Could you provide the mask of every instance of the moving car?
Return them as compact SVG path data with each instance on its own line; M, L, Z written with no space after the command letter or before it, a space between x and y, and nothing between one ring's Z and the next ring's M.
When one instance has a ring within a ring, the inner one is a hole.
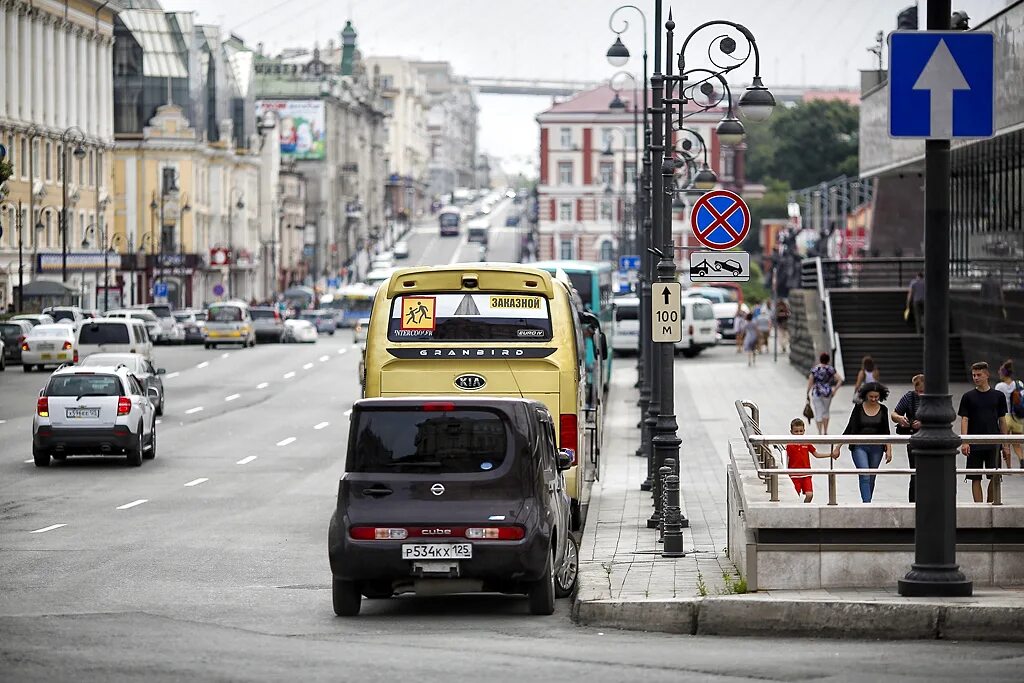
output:
M164 368L155 368L151 360L139 354L127 353L96 353L82 359L78 367L118 367L123 365L140 381L152 399L153 393L148 390L152 389L156 390L155 406L156 416L162 416L164 412L165 394L161 376L167 372Z
M612 350L617 355L635 355L638 349L640 328L639 315L640 300L636 297L622 297L614 299L614 320L612 334Z
M170 305L164 304L151 303L138 306L139 309L151 311L157 318L160 324L160 336L154 340L155 343L172 344L183 344L185 341L185 335L184 328L176 319Z
M371 286L376 287L388 279L398 268L383 268L370 270L365 279L367 284Z
M712 305L714 316L719 324L719 331L725 338L735 338L736 334L735 323L735 317L739 314L746 315L749 311L748 307L742 302L742 290L737 286L732 286L716 284L685 289L683 297L699 297L708 300Z
M284 341L287 342L310 343L315 343L318 338L318 332L311 322L307 320L297 319L290 319L285 321L285 327L286 329Z
M395 243L393 252L395 259L404 259L409 257L409 246L407 241L403 240Z
M682 335L681 340L675 344L675 349L681 352L684 357L689 358L695 357L702 351L717 344L718 340L718 324L715 317L712 303L707 299L699 297L684 297L681 301L681 313Z
M105 318L133 318L142 321L145 326L151 342L154 343L163 335L163 331L162 325L158 317L152 312L148 310L135 308L137 309L119 309L105 312Z
M326 333L333 336L337 328L336 320L330 311L319 309L318 310L304 311L300 314L299 319L308 321L314 325L318 333Z
M43 313L50 315L55 323L70 323L77 327L86 317L80 307L72 306L54 306L43 309Z
M184 339L185 343L203 343L203 328L205 324L206 316L205 311L195 310L187 309L189 310L179 310L174 312L174 318L184 328Z
M370 317L360 319L354 329L353 343L359 345L365 346L370 322Z
M3 344L3 351L0 355L0 365L4 366L8 363L15 364L21 364L22 350L22 345L33 326L26 320L5 320L0 322L0 340Z
M284 320L276 307L251 307L249 312L252 319L256 342L266 341L279 343L283 341L285 332Z
M10 317L10 320L23 320L29 322L33 327L42 324L52 324L55 322L53 318L46 314L21 314Z
M78 352L75 346L77 334L76 328L69 324L54 323L46 325L39 325L33 328L22 343L21 350L21 362L25 372L29 372L35 367L42 369L46 366L58 366L68 363L78 363Z
M338 616L356 616L363 596L383 599L402 592L448 593L478 591L527 594L532 614L549 615L555 610L555 598L570 596L577 580L578 546L569 531L570 509L563 474L573 463L575 452L557 450L554 420L543 403L519 398L442 396L358 400L352 407L346 468L339 484L336 510L330 521L328 540L334 610Z
M206 349L215 348L222 343L241 344L242 348L253 347L256 343L255 332L249 307L246 303L239 301L227 301L210 305L207 312L207 319L204 329L205 336L204 345Z
M130 466L141 466L142 460L156 457L155 392L151 389L147 392L137 378L124 366L119 367L59 368L51 377L39 396L33 422L33 459L37 467L48 467L52 458L63 461L68 455L87 454L125 454Z
M467 224L467 242L477 242L485 246L488 245L490 224L489 219L483 218L470 220Z
M135 318L99 318L87 320L78 331L76 346L81 359L97 353L116 353L139 354L146 358L152 358L152 344L143 321Z

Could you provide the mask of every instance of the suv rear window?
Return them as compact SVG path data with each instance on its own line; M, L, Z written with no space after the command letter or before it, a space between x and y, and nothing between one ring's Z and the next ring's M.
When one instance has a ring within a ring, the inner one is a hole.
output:
M274 319L276 316L276 312L272 310L268 309L250 309L250 315L253 320L262 319Z
M79 339L79 344L129 344L130 340L127 325L120 323L87 323L81 328Z
M232 306L224 306L220 307L211 307L209 310L209 319L213 322L237 322L242 320L242 312L240 308Z
M368 410L359 411L353 426L346 470L352 472L398 472L432 474L453 473L478 473L497 469L505 460L507 449L506 426L499 414L483 410L422 411L418 410Z
M74 320L74 314L72 311L64 310L52 310L49 314L55 321L66 320Z
M150 304L147 308L157 316L157 317L162 318L172 317L172 312L169 305Z
M74 375L64 375L52 377L45 392L47 396L62 397L101 396L118 396L122 395L120 379L116 376L100 374L91 375L81 374Z

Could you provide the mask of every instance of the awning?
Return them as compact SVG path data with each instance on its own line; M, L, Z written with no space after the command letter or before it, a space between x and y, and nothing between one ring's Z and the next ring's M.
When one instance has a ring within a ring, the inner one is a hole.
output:
M48 280L33 280L24 286L22 292L22 296L27 297L61 297L69 295L76 295L78 290L72 287L65 285L61 282Z

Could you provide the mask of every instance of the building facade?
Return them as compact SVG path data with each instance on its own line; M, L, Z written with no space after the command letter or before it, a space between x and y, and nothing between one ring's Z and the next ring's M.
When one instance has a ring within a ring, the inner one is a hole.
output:
M426 80L427 133L429 140L428 175L428 193L435 202L449 200L455 189L461 187L476 187L475 167L477 158L478 107L474 90L464 77L454 75L450 63L441 61L419 61L414 64Z
M5 307L18 304L16 293L19 279L27 285L34 279L64 281L70 298L90 308L96 304L97 284L104 281L101 237L111 219L111 150L113 145L112 78L113 33L116 9L107 3L84 0L23 2L19 0L1 0L0 7L0 144L4 145L14 173L0 188L0 225L0 303ZM39 306L31 296L23 300L25 309ZM65 270L63 232L69 256ZM66 231L61 230L63 215L67 215Z

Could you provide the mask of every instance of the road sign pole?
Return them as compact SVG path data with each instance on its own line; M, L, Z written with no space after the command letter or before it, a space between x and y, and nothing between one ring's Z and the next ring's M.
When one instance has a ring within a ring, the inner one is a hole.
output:
M916 597L937 596L968 596L972 594L972 583L960 570L956 562L956 457L960 439L951 428L955 417L948 385L949 325L949 269L948 254L950 234L950 140L927 140L925 148L925 281L926 285L924 350L925 390L917 414L923 426L911 439L917 466L915 516L915 560L910 571L897 583L900 595ZM928 30L949 30L951 0L928 0L927 10Z

